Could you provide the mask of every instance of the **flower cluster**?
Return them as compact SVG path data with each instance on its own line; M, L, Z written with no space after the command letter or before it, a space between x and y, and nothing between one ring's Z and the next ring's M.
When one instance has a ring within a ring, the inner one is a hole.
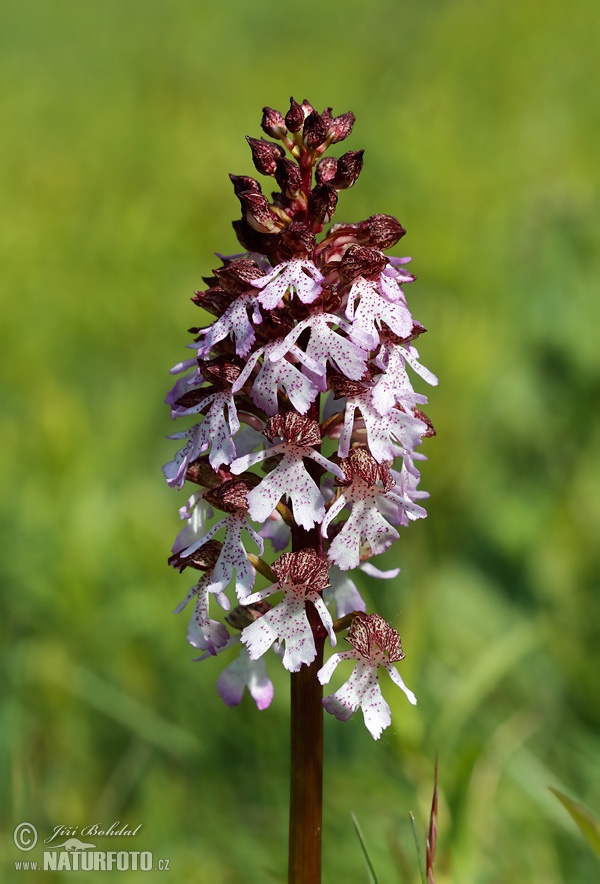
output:
M412 388L411 372L433 385L438 379L420 363L415 341L426 330L410 313L404 290L415 278L406 267L411 260L385 254L406 232L394 217L377 213L360 223L326 225L332 220L340 191L353 186L362 169L363 151L348 151L337 158L323 154L352 133L353 113L336 116L292 99L286 115L265 107L261 126L268 139L248 138L255 168L280 188L268 198L254 177L231 175L242 216L232 225L245 252L224 258L192 301L215 319L211 324L193 329L192 357L171 370L178 378L166 398L173 418L192 417L192 426L171 436L184 444L163 470L170 486L193 485L196 489L179 513L186 524L174 542L170 564L199 571L201 575L177 610L195 600L187 639L205 659L238 644L240 654L219 676L218 691L228 705L240 704L246 686L260 709L269 705L274 691L265 669L265 654L272 648L291 673L315 660L317 632L336 646L336 633L346 629L352 650L334 654L318 673L325 684L340 661L353 659L355 667L346 685L323 701L325 709L343 721L361 706L366 725L376 739L391 720L376 679L382 667L413 703L417 702L391 664L403 658L399 636L378 614L366 615L366 606L348 572L358 568L375 578L395 577L399 570L382 572L369 561L398 539L398 528L426 515L419 501L428 495L419 489L418 445L435 431L421 408L427 398ZM279 555L271 564L263 557L265 539ZM257 572L271 580L267 588L253 591ZM211 601L227 613L219 620L210 618Z

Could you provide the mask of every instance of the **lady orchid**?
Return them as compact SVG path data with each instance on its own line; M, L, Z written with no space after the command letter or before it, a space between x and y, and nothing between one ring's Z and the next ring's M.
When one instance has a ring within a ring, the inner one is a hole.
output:
M242 213L233 226L244 253L224 257L192 301L215 321L193 328L192 357L172 368L179 377L166 399L174 419L191 418L192 425L171 437L185 444L163 470L168 483L181 489L186 481L197 489L180 513L186 524L173 544L172 566L200 570L201 576L177 610L196 599L187 639L206 659L238 646L239 654L220 674L217 690L226 703L238 706L247 687L260 710L268 707L274 692L265 667L269 652L292 674L292 816L290 850L290 881L317 881L315 860L305 858L307 769L319 778L318 745L322 707L343 722L361 707L366 726L375 740L390 723L390 710L379 689L378 674L383 667L412 703L417 702L393 665L404 658L398 633L377 614L369 614L349 571L360 569L374 579L395 577L399 570L383 571L370 561L390 547L410 520L425 517L416 462L424 458L416 449L435 431L421 408L428 399L412 387L411 372L433 385L438 379L421 364L414 342L425 330L409 310L404 288L416 279L406 268L411 258L386 255L406 232L393 216L377 214L360 223L334 224L324 233L334 214L340 192L354 185L362 169L363 151L348 151L337 158L323 154L351 134L355 115L315 111L309 103L292 101L286 115L265 107L261 126L268 139L248 138L255 168L279 187L269 201L255 177L230 176ZM344 685L322 701L321 684L328 683L337 664L352 660L355 667ZM336 633L345 633L352 650L337 652L323 665L324 639L336 646ZM257 572L271 580L267 588L253 591ZM211 620L210 604L229 614ZM264 539L270 542L274 555L264 558ZM210 525L214 508L225 515Z

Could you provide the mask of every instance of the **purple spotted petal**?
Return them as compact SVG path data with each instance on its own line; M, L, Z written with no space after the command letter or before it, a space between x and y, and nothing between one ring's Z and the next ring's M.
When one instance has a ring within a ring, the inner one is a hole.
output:
M386 323L393 332L400 337L408 337L412 331L413 321L412 316L403 298L399 298L396 302L390 302L382 293L378 281L368 280L360 277L353 283L349 296L346 311L346 317L353 323L350 335L359 346L364 339L371 341L371 349L379 344L379 331L382 321ZM360 300L356 308L357 297Z
M173 460L163 467L163 471L169 485L183 487L187 468L192 462L210 447L209 462L215 471L223 464L229 464L237 456L232 437L240 427L233 397L229 391L214 394L201 401L202 408L212 399L211 406L203 421L189 430L171 435L170 439L187 439L186 443ZM198 410L200 405L186 411L190 414ZM228 416L224 416L227 408Z
M294 293L304 303L311 303L318 297L321 292L322 275L313 263L307 260L296 259L280 264L268 275L259 279L253 280L253 286L262 290L257 296L260 303L267 310L275 309L288 291Z
M349 379L358 380L364 375L368 354L351 340L329 328L330 323L350 327L341 319L331 314L316 314L297 324L282 342L278 342L271 352L270 359L277 360L289 352L292 346L306 328L310 328L310 337L304 352L304 372L315 384L321 392L325 392L327 388L326 372L328 362Z
M358 409L366 427L368 446L374 458L380 463L393 460L407 451L412 452L417 447L428 428L419 418L393 407L385 417L379 414L373 404L371 389L365 392L347 399L343 431L340 436L338 452L340 457L344 458L348 456L354 425L354 413Z
M234 338L237 356L245 356L250 350L256 339L253 325L248 316L248 310L252 310L252 320L254 324L259 324L261 320L260 314L256 307L256 297L252 294L244 294L235 300L215 323L200 332L204 339L199 346L198 355L203 358L209 355L212 348L219 342L229 336Z
M269 416L275 415L279 409L277 392L281 389L287 394L293 407L301 414L306 414L319 392L317 386L294 365L285 358L274 361L270 358L271 354L278 342L272 342L265 347L262 365L252 387L251 396L254 402Z

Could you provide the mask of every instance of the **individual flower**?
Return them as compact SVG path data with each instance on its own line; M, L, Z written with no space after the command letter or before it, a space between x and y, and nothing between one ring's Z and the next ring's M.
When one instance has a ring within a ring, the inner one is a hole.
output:
M199 334L200 338L198 349L198 355L202 358L208 355L216 344L229 336L234 338L236 354L241 357L246 356L256 340L254 325L259 325L262 319L255 293L246 293L235 299L216 322L208 328L200 330Z
M438 381L435 375L418 362L418 351L414 347L395 344L390 341L385 341L380 348L375 362L378 367L382 369L382 374L377 378L372 391L372 402L375 409L381 416L387 415L396 404L402 409L412 411L417 404L426 404L428 399L425 395L416 393L411 384L406 368L407 363L427 382L433 385L437 385Z
M352 650L333 654L317 674L321 684L327 684L339 663L348 659L356 662L349 678L339 690L323 699L323 707L340 721L347 721L358 708L362 709L365 725L375 740L380 738L381 732L391 724L391 710L383 696L379 684L379 668L385 669L395 684L403 690L411 704L417 704L416 697L406 686L393 664L402 660L404 656L399 634L378 614L358 614L353 621L348 634L348 640L352 646Z
M325 515L325 501L318 486L305 467L304 458L309 458L338 477L343 478L342 471L313 447L322 441L317 421L290 412L270 418L264 431L271 442L277 435L285 441L266 450L238 458L230 465L233 474L240 474L255 464L277 455L282 455L280 462L248 495L250 517L258 522L264 523L271 514L283 496L289 497L296 522L307 530L321 522Z
M336 643L332 619L321 595L323 589L329 584L327 564L311 549L304 549L297 552L285 553L271 566L277 578L277 583L248 597L245 602L250 604L262 601L280 591L284 593L282 601L257 620L245 628L242 633L242 642L247 646L250 659L255 660L263 656L276 641L284 643L283 665L291 672L297 672L303 664L308 665L313 661L317 653L312 629L306 611L306 603L311 602L316 609L333 647Z
M304 372L314 383L320 392L327 391L327 366L328 362L344 376L353 380L358 380L364 375L368 353L348 338L342 336L328 326L336 323L340 328L348 330L349 326L341 317L325 313L317 313L298 323L288 335L271 350L269 358L275 362L288 353L304 364ZM310 329L310 337L304 351L294 344L306 328Z
M288 397L292 406L301 414L305 414L318 394L318 386L286 358L273 359L272 355L280 342L273 341L255 351L249 358L245 368L234 385L233 392L237 393L245 384L261 355L263 360L258 373L252 384L251 397L255 404L269 416L274 416L279 410L278 390L282 390Z
M310 260L294 259L277 266L272 272L261 278L253 281L254 287L261 289L257 298L263 308L269 310L276 308L288 291L295 294L302 303L308 304L313 302L320 295L323 276L314 264Z
M379 331L384 323L399 337L407 337L412 330L413 320L401 290L398 289L398 297L393 302L386 296L387 288L382 287L380 281L361 277L354 281L350 290L345 316L352 322L351 338L360 346L364 341L368 341L372 350L380 341ZM358 298L358 307L355 306Z
M216 655L219 648L223 648L229 640L229 633L225 626L209 617L209 596L213 593L219 605L225 610L229 610L231 604L223 592L218 590L211 593L210 584L212 570L220 551L220 544L213 542L206 546L200 555L190 559L182 565L182 569L189 566L205 572L196 585L191 588L184 599L175 609L173 613L180 613L192 599L196 598L196 602L188 628L188 642L194 647L207 651L212 655ZM173 563L173 557L169 562Z
M347 506L351 506L351 514L331 543L327 557L343 571L358 567L360 563L362 545L368 544L370 554L375 555L384 552L399 535L396 529L388 523L378 508L378 499L389 494L394 484L389 468L386 464L378 464L365 447L351 449L348 459L341 462L345 477L339 484L343 487L340 495L330 506L321 528L323 536L327 537L327 532L330 522Z
M380 463L393 460L397 457L413 451L421 443L421 439L428 433L429 427L422 417L393 406L386 415L379 414L373 403L373 389L357 382L347 381L342 378L332 378L332 383L337 395L346 395L346 401L343 428L339 437L338 455L342 458L346 458L357 429L355 414L358 410L366 434L368 448L376 460Z
M215 488L205 493L204 500L227 513L226 517L218 522L189 545L178 552L177 561L178 566L185 565L187 559L211 541L213 537L224 528L225 537L211 575L207 588L210 593L222 593L229 585L235 574L235 586L238 599L242 600L250 593L255 581L255 571L249 560L242 538L243 532L247 532L256 545L260 555L264 550L264 542L249 522L247 512L248 508L247 497L249 486L243 480L233 479L224 482Z

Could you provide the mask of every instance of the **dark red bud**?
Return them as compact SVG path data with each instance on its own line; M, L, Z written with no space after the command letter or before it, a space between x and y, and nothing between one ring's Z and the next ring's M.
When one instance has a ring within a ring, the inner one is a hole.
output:
M197 291L191 299L195 304L213 315L220 317L231 304L232 297L220 288L212 288L205 291Z
M343 397L351 397L359 395L365 392L367 388L357 381L350 380L343 375L335 371L330 371L327 376L330 388L334 391L334 400Z
M263 115L261 123L261 127L266 134L272 137L280 139L287 134L287 129L283 115L280 112L269 107L263 107Z
M361 276L367 278L375 276L381 273L386 267L388 262L386 256L381 251L363 246L354 245L350 245L346 250L342 259L339 265L339 275L342 282L351 282L355 279Z
M338 158L336 175L332 183L338 189L346 189L352 187L358 178L363 166L363 158L364 150L358 151L350 151Z
M247 251L265 255L269 255L273 248L273 236L270 234L263 234L258 232L248 224L244 218L231 222L238 240L242 246Z
M285 123L289 131L293 133L298 132L301 128L304 122L305 116L303 109L292 97L290 100L290 109L285 117Z
M238 357L234 355L223 354L210 360L199 360L199 367L202 374L207 381L214 384L218 389L227 389L233 385L245 367L245 363Z
M245 218L249 225L259 233L272 233L277 232L280 228L279 218L272 211L268 201L264 195L253 192L245 192L237 195L245 211Z
M395 217L382 214L376 214L367 219L359 225L357 236L359 243L381 249L387 249L393 246L405 235L406 231Z
M312 258L316 244L315 236L303 222L293 222L282 230L278 237L278 245L277 249L280 260L285 261L295 258Z
M247 605L239 605L232 609L230 613L224 617L227 622L234 629L242 630L270 610L272 606L268 601L264 600L259 602Z
M336 189L329 183L319 184L313 189L309 198L308 210L311 220L318 224L328 223L333 216L337 205L338 195Z
M350 135L355 121L355 115L350 111L335 118L330 124L327 133L328 140L332 144L342 141Z
M221 467L216 473L212 467L206 454L196 459L188 468L186 472L186 480L198 485L206 487L215 487L226 479L233 478L227 467Z
M253 161L256 168L261 174L270 175L274 175L278 159L284 156L285 152L281 146L263 139L256 139L246 136L246 139L251 148Z
M179 568L180 572L189 567L202 571L210 571L214 569L221 552L223 544L219 541L214 540L210 540L189 556L184 557L181 552L176 553L170 556L168 560L168 564L175 568Z
M303 136L303 142L309 148L314 149L320 146L325 142L327 135L327 126L320 114L313 110L306 119L304 123Z
M243 479L238 478L227 481L205 492L203 497L208 503L226 513L234 513L239 511L248 509L247 496L248 492L252 489L251 485Z
M289 312L275 310L264 314L262 323L255 328L258 341L262 344L285 337L294 327L294 321Z
M237 196L244 192L250 191L251 192L261 193L262 189L260 183L255 179L249 176L239 176L231 174L229 176L234 187L234 191Z
M221 287L224 291L232 295L240 295L247 291L251 286L253 280L263 275L263 273L255 262L248 258L240 258L232 261L222 268L215 270L215 273Z
M276 167L275 176L276 180L285 196L290 199L295 199L301 191L302 185L302 179L300 170L297 164L289 159L283 157L278 160Z
M331 126L333 119L332 108L330 107L325 109L321 114L323 121L327 128Z
M315 175L317 183L322 184L332 181L335 177L337 170L337 166L338 160L334 157L325 157L318 162L315 171Z

